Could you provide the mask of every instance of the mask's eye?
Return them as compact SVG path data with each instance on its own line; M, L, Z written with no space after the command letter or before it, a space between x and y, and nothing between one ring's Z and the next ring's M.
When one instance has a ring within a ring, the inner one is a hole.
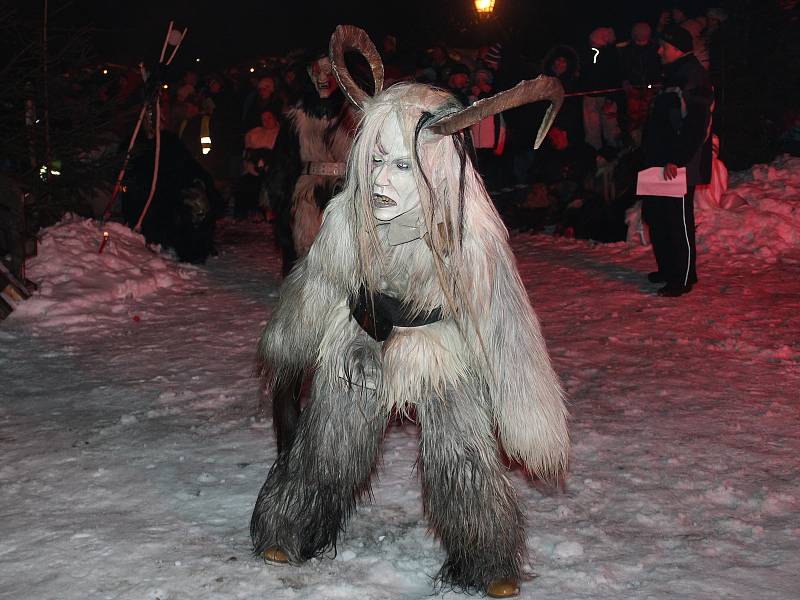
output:
M411 166L410 161L403 159L401 159L396 161L396 165L398 169L403 170L407 170L411 168Z
M373 164L381 164L384 162L382 157L377 155L373 155L372 160Z

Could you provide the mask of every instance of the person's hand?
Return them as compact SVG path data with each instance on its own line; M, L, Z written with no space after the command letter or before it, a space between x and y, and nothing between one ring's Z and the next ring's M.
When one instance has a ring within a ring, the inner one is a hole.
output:
M664 168L663 174L665 180L671 180L677 177L678 169L677 165L671 163L667 163Z

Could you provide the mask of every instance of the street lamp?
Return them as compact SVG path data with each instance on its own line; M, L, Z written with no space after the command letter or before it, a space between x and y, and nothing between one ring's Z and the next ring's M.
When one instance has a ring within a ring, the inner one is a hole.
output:
M494 9L495 4L495 0L474 0L475 9L479 16L490 16Z

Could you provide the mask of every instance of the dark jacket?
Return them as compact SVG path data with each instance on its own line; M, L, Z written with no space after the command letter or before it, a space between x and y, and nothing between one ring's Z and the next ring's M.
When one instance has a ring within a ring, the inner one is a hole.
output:
M689 53L665 67L665 78L663 88L653 101L648 119L644 129L642 145L645 167L660 166L670 163L686 168L688 185L709 183L711 173L711 144L710 127L713 90L708 73L694 55Z
M618 48L612 44L596 48L585 48L580 59L580 83L579 87L581 91L590 91L620 88L622 83L622 74ZM612 93L607 92L593 95L600 97L613 95Z
M631 41L627 46L621 49L621 58L623 79L634 85L645 85L659 82L661 78L661 65L658 53L658 45L652 42L645 45L638 45Z

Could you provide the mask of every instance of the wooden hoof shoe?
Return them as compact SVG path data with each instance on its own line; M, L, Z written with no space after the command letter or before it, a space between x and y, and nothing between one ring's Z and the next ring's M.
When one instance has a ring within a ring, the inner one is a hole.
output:
M282 550L278 548L274 547L273 548L269 548L262 553L263 559L268 562L278 564L285 564L289 563L289 558L287 554Z
M489 585L486 590L489 597L496 598L507 598L519 595L519 586L517 581L513 579L494 579Z

